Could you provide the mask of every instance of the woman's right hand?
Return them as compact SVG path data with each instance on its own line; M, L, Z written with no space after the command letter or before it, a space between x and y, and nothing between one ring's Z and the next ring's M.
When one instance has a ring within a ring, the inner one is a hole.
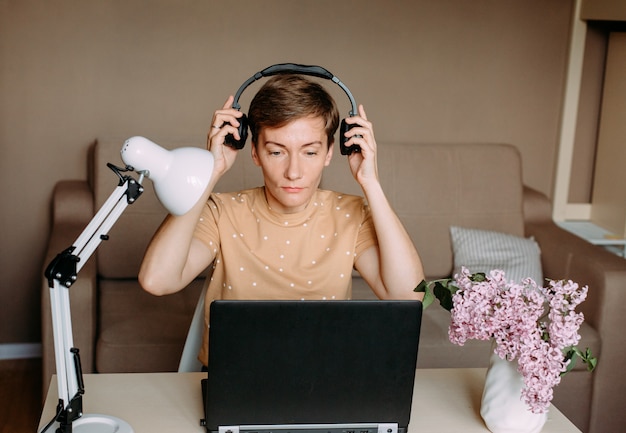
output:
M207 147L213 154L215 160L213 176L221 177L231 168L235 161L238 151L225 144L225 139L228 134L232 134L237 139L241 139L238 132L239 120L243 113L231 107L234 97L230 95L221 109L215 111L212 119L210 128L208 132Z

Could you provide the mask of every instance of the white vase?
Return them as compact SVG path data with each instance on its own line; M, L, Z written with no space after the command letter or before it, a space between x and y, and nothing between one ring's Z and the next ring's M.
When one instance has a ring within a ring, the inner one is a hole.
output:
M490 365L487 371L481 404L480 413L488 429L493 433L536 433L541 431L547 419L547 413L534 414L522 399L521 392L524 384L522 375L517 370L517 362L504 360L492 352L490 359Z

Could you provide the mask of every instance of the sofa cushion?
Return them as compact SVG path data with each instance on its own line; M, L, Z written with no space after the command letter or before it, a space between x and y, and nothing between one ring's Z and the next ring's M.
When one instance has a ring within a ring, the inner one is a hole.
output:
M136 280L99 280L99 304L100 310L98 325L99 330L96 353L96 371L100 373L125 372L151 372L176 371L195 308L202 288L203 280L198 278L183 290L174 294L158 297L143 291Z
M543 279L539 245L531 238L525 238L498 232L452 226L450 230L454 257L454 274L460 273L461 267L465 267L472 273L482 272L487 274L492 270L496 269L504 271L507 279L518 283L527 278L532 278L537 284L542 285Z

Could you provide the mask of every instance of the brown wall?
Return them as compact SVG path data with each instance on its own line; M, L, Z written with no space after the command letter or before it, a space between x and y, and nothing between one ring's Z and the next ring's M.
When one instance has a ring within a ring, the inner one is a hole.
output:
M622 0L582 0L581 16L583 19L594 20L608 20L610 21L615 20L626 21L626 3Z
M251 74L270 64L288 61L326 66L346 83L374 121L381 152L386 141L442 142L451 141L511 142L522 151L525 183L551 196L558 139L573 0L405 0L401 1L347 0L292 1L126 0L89 1L77 0L0 0L0 173L2 207L0 229L0 343L39 341L39 299L42 259L49 227L49 202L54 183L63 178L86 178L86 149L97 137L143 135L153 138L186 136L203 143L212 111ZM337 93L342 111L347 112L348 105L341 93ZM243 97L244 108L254 91L253 87Z

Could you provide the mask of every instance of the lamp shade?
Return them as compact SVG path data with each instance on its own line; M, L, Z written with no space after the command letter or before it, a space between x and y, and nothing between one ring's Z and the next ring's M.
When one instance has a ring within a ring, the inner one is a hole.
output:
M136 172L145 172L145 176L153 182L156 195L163 206L173 215L182 215L188 212L198 201L209 184L213 170L214 162L213 156L208 150L192 147L184 147L171 150L167 150L153 142L141 136L135 136L126 140L121 150L121 157L125 164L131 166Z

